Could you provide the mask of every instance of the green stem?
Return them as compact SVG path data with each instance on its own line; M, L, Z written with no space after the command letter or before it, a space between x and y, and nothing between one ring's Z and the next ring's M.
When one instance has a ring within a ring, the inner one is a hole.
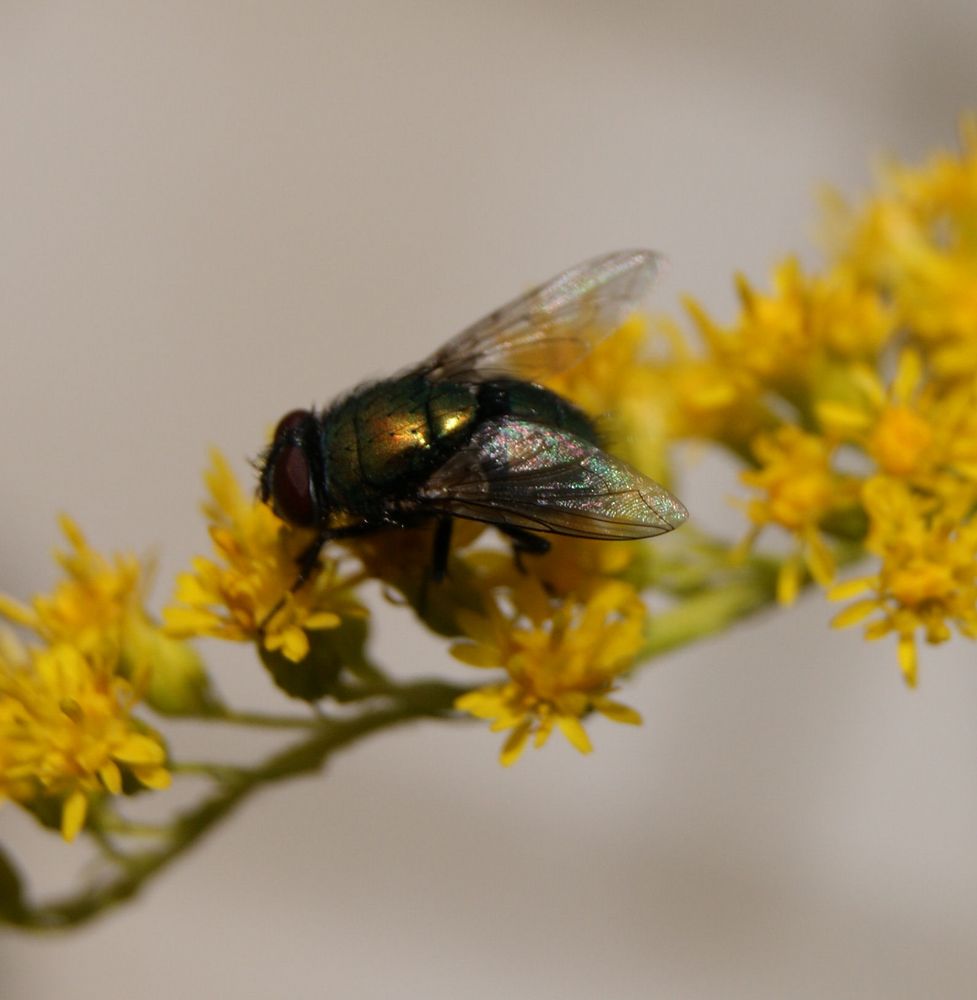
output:
M238 772L211 797L174 821L172 836L162 848L132 854L119 859L121 871L117 878L107 883L91 886L74 895L37 907L25 905L6 915L10 923L37 930L63 929L79 924L132 897L147 883L194 845L217 824L266 784L318 771L332 755L379 730L422 718L443 717L451 713L454 700L469 688L436 681L424 681L398 687L393 703L365 713L355 718L321 722L307 738L274 754L256 768Z
M687 645L722 631L737 621L774 606L776 599L777 564L755 560L735 573L723 584L687 597L670 609L651 617L648 640L637 659L642 660L651 659L675 648Z
M181 720L197 720L221 722L232 724L277 729L314 729L321 724L318 718L287 715L281 716L264 714L259 712L237 711L220 706L190 715L181 715Z

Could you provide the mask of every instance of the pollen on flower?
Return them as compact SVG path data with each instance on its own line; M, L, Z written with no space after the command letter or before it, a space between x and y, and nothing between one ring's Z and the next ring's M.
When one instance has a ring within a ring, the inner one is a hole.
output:
M0 796L27 805L41 798L61 800L61 834L72 841L84 824L92 797L121 794L124 773L150 789L167 787L171 778L166 766L166 751L159 737L131 714L139 698L133 685L115 672L112 663L95 654L85 655L76 647L64 643L25 652L11 659L9 643L0 657Z
M618 678L630 669L643 643L646 609L634 589L624 582L607 580L595 586L586 598L576 596L554 601L537 581L527 577L512 595L511 609L505 611L497 600L490 600L484 614L463 613L458 616L467 638L451 647L452 656L473 667L503 667L508 679L494 682L458 698L456 708L491 722L492 731L510 731L499 757L505 767L515 762L531 738L536 748L544 745L555 726L580 753L591 752L591 743L581 720L593 711L621 723L639 724L639 714L609 697Z
M309 652L308 631L337 628L345 616L365 614L334 559L322 558L320 567L306 584L296 591L297 559L312 537L309 532L292 528L277 518L268 506L244 494L225 458L215 451L205 478L210 496L202 507L209 520L215 558L196 557L192 570L178 577L174 603L163 611L168 632L178 636L209 636L236 641L259 641L267 650L280 651L289 661L300 662Z

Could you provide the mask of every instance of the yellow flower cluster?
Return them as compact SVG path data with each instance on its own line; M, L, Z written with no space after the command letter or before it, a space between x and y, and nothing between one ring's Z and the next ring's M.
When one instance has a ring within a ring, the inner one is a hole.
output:
M174 603L163 611L168 632L178 637L209 636L236 641L260 642L268 651L280 651L290 662L302 661L309 652L309 631L338 628L345 616L364 614L361 606L351 594L350 580L340 576L338 563L324 556L315 575L299 589L295 589L298 557L313 538L312 533L287 527L266 505L245 494L222 455L215 451L205 478L210 497L203 506L217 558L196 557L192 571L178 577Z
M154 790L169 785L165 748L160 737L131 713L149 687L157 664L165 681L172 667L186 674L186 656L161 641L154 647L160 655L154 662L143 656L153 643L146 636L154 629L143 609L141 594L142 569L136 559L121 555L110 561L92 550L75 524L66 518L61 523L72 549L57 556L66 577L50 595L38 595L29 606L0 596L0 616L31 631L39 644L24 648L9 631L3 633L0 648L0 800L9 799L31 807L50 799L58 805L63 837L71 841L84 825L91 801L105 794L121 795L125 775Z
M643 643L646 608L631 585L610 579L593 583L585 590L554 601L538 579L528 575L509 590L509 609L504 611L494 595L487 595L487 607L482 615L460 610L458 617L467 639L452 646L451 653L460 661L478 668L504 667L508 680L491 683L457 699L457 708L492 722L492 731L511 730L499 757L507 767L519 757L533 733L536 747L544 745L555 725L576 749L587 754L592 748L581 720L593 710L617 722L639 724L640 714L608 697L620 675L630 669Z
M901 666L910 685L917 679L916 638L938 643L949 637L951 624L972 637L976 618L972 568L977 560L977 178L977 118L965 123L960 154L942 153L920 168L890 166L877 193L858 209L832 201L832 254L820 274L805 274L794 259L777 266L769 295L739 280L740 315L724 329L693 301L687 305L705 351L693 355L670 324L664 333L673 347L670 360L674 435L720 442L748 464L740 479L752 492L745 506L752 525L746 544L771 525L794 539L794 554L783 563L778 594L786 604L795 598L805 570L837 600L870 590L873 594L837 616L837 625L848 625L878 613L865 630L869 639L896 632ZM834 588L836 553L862 544L878 562L877 573Z

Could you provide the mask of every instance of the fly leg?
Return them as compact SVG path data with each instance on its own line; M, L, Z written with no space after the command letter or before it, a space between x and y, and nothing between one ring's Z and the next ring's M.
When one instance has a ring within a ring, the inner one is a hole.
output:
M437 583L442 581L446 575L449 555L453 521L451 517L443 516L438 518L433 539L432 556L430 577L433 582Z
M431 563L429 568L424 571L421 581L416 612L423 618L427 611L427 603L429 588L432 583L436 584L442 582L446 576L449 556L453 523L453 519L448 516L442 516L437 518L433 539Z
M499 531L513 539L513 554L515 563L520 572L527 573L522 560L523 555L544 555L551 549L551 542L545 538L519 527L504 525L497 525Z
M310 578L317 566L321 551L325 544L332 539L355 536L376 530L376 525L353 525L342 528L329 530L321 529L307 547L300 552L296 559L297 575L290 587L288 593L294 593L301 589ZM263 632L267 624L281 609L286 601L288 595L286 592L276 603L260 622L258 626L259 633Z

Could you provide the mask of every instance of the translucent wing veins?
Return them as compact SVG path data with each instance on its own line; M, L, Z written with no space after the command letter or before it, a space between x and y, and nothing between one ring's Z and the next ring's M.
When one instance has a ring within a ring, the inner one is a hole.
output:
M467 447L452 457L433 475L419 492L426 509L492 523L523 527L529 530L603 539L627 539L648 537L670 531L688 519L685 507L663 487L588 441L561 430L510 418L489 422L477 431Z
M657 275L662 258L650 250L627 250L604 255L576 265L469 326L419 367L433 379L462 381L511 376L531 379L564 370L582 357L596 341L619 325L648 295Z

